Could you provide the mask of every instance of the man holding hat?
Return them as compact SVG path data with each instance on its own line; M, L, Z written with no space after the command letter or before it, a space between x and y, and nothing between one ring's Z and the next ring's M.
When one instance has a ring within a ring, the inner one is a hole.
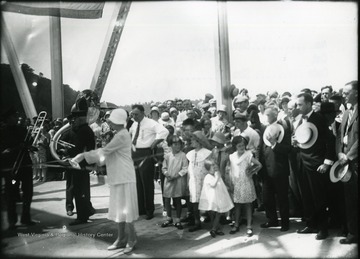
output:
M217 132L221 132L224 133L225 131L225 127L228 123L228 121L226 117L227 115L227 107L224 105L220 105L220 106L217 111L217 115L218 116L211 118L211 125L212 123L211 131L215 133Z
M277 121L278 113L276 107L270 107L265 110L269 125L266 128L263 135L264 140L264 144L262 148L262 162L264 170L263 177L263 200L268 221L268 222L261 224L261 228L266 228L278 226L278 222L276 208L276 195L279 202L279 206L281 219L281 231L287 231L289 228L289 202L288 198L289 178L290 173L288 155L291 148L291 133L286 121Z
M328 228L327 223L328 217L326 209L328 204L327 197L326 184L328 180L328 172L335 159L335 151L328 146L327 133L327 127L325 119L321 114L317 113L312 110L313 98L310 94L302 93L297 96L297 105L302 117L295 132L295 137L292 142L300 148L300 157L299 161L300 171L303 178L303 188L302 192L305 217L307 217L306 227L302 230L298 230L298 234L317 233L316 240L320 240L325 239L328 235Z
M337 148L338 158L341 165L349 164L349 168L352 172L351 178L348 182L344 182L344 188L347 223L349 232L346 238L340 240L340 244L349 244L358 242L358 136L359 138L358 130L359 126L358 117L358 81L353 81L346 84L343 90L343 94L346 104L351 105L351 108L345 111L342 120L341 125L340 144Z

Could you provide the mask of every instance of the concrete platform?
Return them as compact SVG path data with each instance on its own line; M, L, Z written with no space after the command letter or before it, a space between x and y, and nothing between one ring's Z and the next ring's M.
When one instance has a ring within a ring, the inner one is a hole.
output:
M138 243L135 250L131 254L126 255L116 250L108 252L107 248L116 238L117 232L115 223L107 220L109 189L105 183L106 177L91 176L91 200L97 211L88 224L69 226L69 222L76 218L76 214L71 217L66 215L65 206L65 181L54 181L34 184L34 194L32 206L32 219L38 223L34 226L30 227L19 226L15 231L7 231L6 211L2 210L2 255L8 257L78 257L95 258L118 257L155 257L159 258L172 257L225 257L248 258L346 258L358 258L358 244L346 245L339 245L338 230L334 229L329 230L330 236L326 240L320 241L315 240L315 234L297 235L296 231L305 225L297 218L292 218L289 232L280 232L279 228L262 229L258 226L266 220L263 212L255 212L253 225L254 235L250 239L246 235L246 230L244 226L240 226L240 231L234 235L228 234L231 226L223 225L224 236L211 237L209 233L211 223L205 223L202 230L190 233L187 226L182 230L178 230L174 227L161 228L160 226L163 221L160 186L156 184L155 202L156 206L155 217L151 220L146 220L142 217L134 224L138 235ZM21 206L19 202L17 211L21 211Z

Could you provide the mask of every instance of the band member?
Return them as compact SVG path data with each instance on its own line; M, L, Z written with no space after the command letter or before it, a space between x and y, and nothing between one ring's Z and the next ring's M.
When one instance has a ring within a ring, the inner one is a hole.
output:
M86 100L83 96L82 98L78 99L72 109L71 114L68 118L71 125L68 138L65 139L76 146L68 149L68 154L71 158L81 153L95 149L95 136L87 121L87 112L88 108ZM86 161L82 161L79 165L84 169L79 172L74 169L69 169L67 173L67 187L73 185L73 193L75 200L77 215L77 219L70 223L69 225L76 225L86 223L89 217L95 213L95 211L90 201L90 180L89 171L83 168L88 165Z
M36 223L31 220L30 209L33 193L33 189L32 170L31 166L32 162L28 151L35 151L31 146L32 140L29 136L25 127L17 125L18 117L19 117L17 111L13 108L11 108L3 114L2 117L4 124L1 129L0 147L1 153L1 163L5 180L5 194L7 206L7 214L9 226L9 230L14 230L17 228L16 224L18 219L16 209L16 204L18 196L20 182L23 194L22 199L23 204L22 208L21 223L28 226L34 225ZM18 170L12 170L16 162L19 165Z

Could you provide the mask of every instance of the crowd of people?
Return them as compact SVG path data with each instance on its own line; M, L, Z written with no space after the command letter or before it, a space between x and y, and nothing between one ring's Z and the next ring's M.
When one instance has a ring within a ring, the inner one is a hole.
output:
M133 105L131 111L118 108L106 113L90 126L86 123L86 105L78 103L68 119L72 127L73 135L63 139L75 145L64 153L71 158L70 164L83 169L67 170L67 198L66 211L70 217L73 213L72 196L75 200L78 217L72 224L84 224L95 211L90 202L89 170L83 170L88 166L96 164L105 168L110 188L109 219L118 223L118 237L109 250L123 248L130 253L137 242L136 233L133 223L142 214L148 221L154 217L154 185L158 179L162 189L165 220L160 227L174 226L179 229L189 226L188 231L193 232L203 228L203 221L211 221L210 236L224 235L221 225L229 223L232 227L229 234L240 232L240 225L245 223L247 236L253 235L252 218L254 213L265 211L267 221L260 224L261 229L280 226L280 231L285 232L291 229L289 217L300 217L304 223L304 228L296 231L300 234L316 233L316 240L327 239L329 228L340 229L341 244L358 243L358 237L358 165L357 161L358 133L358 81L351 81L336 93L330 85L317 89L304 89L297 93L271 91L251 97L246 89L242 89L232 100L231 115L225 105L218 105L212 94L206 94L203 101L195 105L188 99L174 99L152 105L147 115L143 105ZM43 146L51 140L52 134L45 128L44 134ZM69 188L73 188L74 195L68 194ZM6 150L6 143L2 144L1 151ZM181 215L185 207L187 216ZM38 173L42 178L47 173Z

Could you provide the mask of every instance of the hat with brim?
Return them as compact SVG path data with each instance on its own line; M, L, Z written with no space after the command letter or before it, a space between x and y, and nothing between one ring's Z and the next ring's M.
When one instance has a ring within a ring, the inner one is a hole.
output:
M227 109L226 105L222 105L224 104L220 105L220 106L217 110L217 112L221 111L227 113Z
M283 140L284 136L284 128L279 124L275 123L268 126L266 128L263 135L263 139L264 143L268 146L272 146L268 139L273 137L276 136L276 140L278 144L279 143Z
M231 98L233 98L239 94L239 90L233 83L231 86L230 84L229 93Z
M114 109L111 113L108 119L108 120L114 124L119 125L125 125L127 122L127 113L124 109L118 108L119 109Z
M214 141L220 144L225 144L226 140L224 133L220 132L216 132L210 140Z
M339 161L336 161L332 166L330 170L330 178L331 182L335 183L341 180L342 182L346 182L350 180L352 172L349 169L349 164L341 165Z
M191 137L195 139L197 141L204 147L208 147L210 144L208 140L202 131L196 131L192 133L191 132Z
M316 141L318 137L318 130L314 124L310 122L304 122L296 129L295 134L296 139L298 143L298 146L303 149L307 149L313 146Z

